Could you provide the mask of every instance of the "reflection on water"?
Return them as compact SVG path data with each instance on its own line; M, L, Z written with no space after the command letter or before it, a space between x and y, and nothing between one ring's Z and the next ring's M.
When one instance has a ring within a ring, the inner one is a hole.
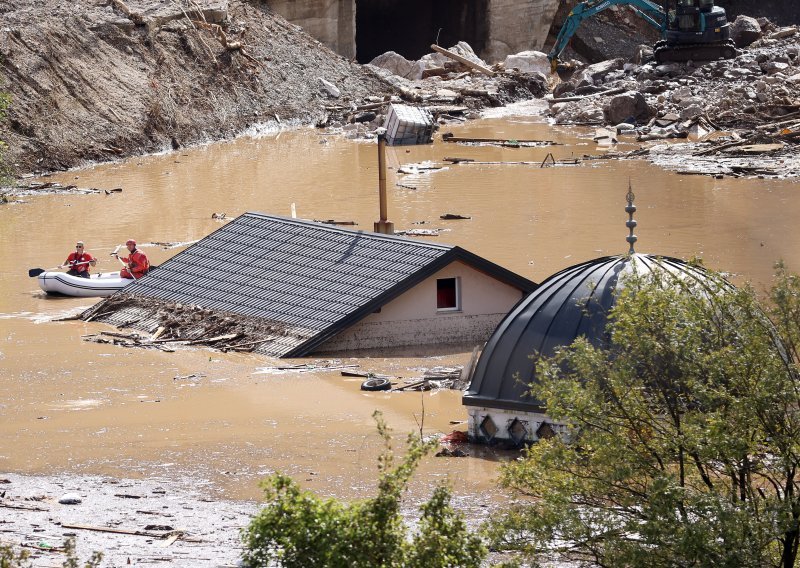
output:
M370 414L379 408L395 431L447 432L465 427L459 393L362 393L359 381L330 372L258 374L257 369L278 363L261 357L192 350L162 353L83 342L80 337L105 327L76 321L50 322L88 307L87 299L45 298L26 269L61 264L77 238L84 240L104 272L119 268L109 253L128 238L135 237L155 264L181 250L147 243L191 243L223 225L211 215L224 213L228 220L248 210L290 216L293 206L300 218L356 221L356 229L369 230L378 216L376 147L306 130L232 142L55 175L52 180L84 187L123 188L123 193L32 197L0 208L0 379L4 406L0 408L0 470L45 473L64 470L146 477L162 471L210 480L232 497L256 497L255 480L278 469L295 475L305 486L326 493L356 498L372 487L380 443ZM501 116L443 130L467 137L556 140L563 145L540 148L511 148L435 143L429 146L388 148L390 217L397 229L441 229L436 241L458 245L538 282L564 267L599 256L627 252L625 198L629 181L636 194L638 251L687 258L700 255L711 268L728 271L737 280L751 279L761 289L769 284L773 261L783 257L793 270L800 270L800 232L794 227L800 211L795 182L717 179L667 173L640 161L585 160L577 167L538 167L549 152L558 160L600 154L588 129L554 129L534 118ZM510 457L481 449L468 458L432 458L423 466L422 487L448 474L461 495L482 495L491 488L498 460ZM467 363L472 345L458 350L411 350L362 354L347 361L369 371L413 378L418 368ZM428 162L444 168L398 174L400 166ZM443 164L446 156L488 163ZM441 220L446 213L471 217L463 220ZM179 378L194 374L191 384Z

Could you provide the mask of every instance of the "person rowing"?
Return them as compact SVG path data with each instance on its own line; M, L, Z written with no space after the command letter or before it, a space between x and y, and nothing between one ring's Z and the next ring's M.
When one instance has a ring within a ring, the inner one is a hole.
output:
M135 240L130 239L126 242L126 246L129 252L129 257L119 256L118 252L113 253L117 258L126 265L120 272L120 277L124 278L137 280L146 274L150 268L150 264L146 255L137 248Z
M74 252L70 253L65 262L59 266L59 268L70 267L66 274L90 279L89 266L96 266L97 260L85 251L85 245L83 241L78 241Z

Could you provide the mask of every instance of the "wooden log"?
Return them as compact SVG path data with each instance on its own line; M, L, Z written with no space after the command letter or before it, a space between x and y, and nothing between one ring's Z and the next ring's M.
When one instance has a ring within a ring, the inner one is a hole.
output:
M449 50L442 48L436 44L432 44L431 49L452 59L470 68L492 77L495 75L494 71L479 64L473 62Z
M393 393L394 392L399 392L410 389L424 386L427 381L423 379L423 380L418 381L391 389Z
M398 378L394 376L366 372L356 371L351 371L341 370L341 376L347 377L370 378L387 379L392 380Z
M580 95L569 97L554 98L547 101L551 104L563 102L570 102L579 101L584 99L611 95L616 94L620 94L630 89L625 88L615 88L585 95Z
M99 532L104 532L136 536L143 536L153 538L168 538L176 534L180 533L180 531L171 531L164 533L142 530L95 526L75 524L62 524L61 528L84 530ZM201 539L182 536L183 540L190 542L203 542Z
M742 141L733 142L720 145L692 154L695 157L699 156L703 156L715 153L728 148L731 148L750 144L750 140L740 140Z
M475 143L498 144L504 145L512 142L510 139L486 138L458 137L449 132L442 134L442 141L454 143ZM557 143L549 140L527 139L516 139L512 141L518 144L531 144L556 145Z
M37 511L42 512L50 510L48 509L24 505L18 505L10 503L4 502L0 502L0 507L4 508L20 510L33 511Z
M225 341L235 339L242 335L239 333L233 333L229 334L226 334L215 336L208 338L204 338L194 339L188 342L191 345L207 343L213 343L221 341Z

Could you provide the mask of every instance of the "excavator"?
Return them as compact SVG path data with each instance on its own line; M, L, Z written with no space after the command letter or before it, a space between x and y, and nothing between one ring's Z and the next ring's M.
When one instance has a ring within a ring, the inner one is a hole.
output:
M663 0L663 7L652 0L586 0L576 5L566 19L548 56L554 71L557 66L559 57L583 21L612 6L619 5L629 6L633 11L661 33L662 39L654 45L654 56L658 64L673 62L715 60L721 58L730 59L736 57L736 48L730 37L730 29L725 10L714 4L714 0Z

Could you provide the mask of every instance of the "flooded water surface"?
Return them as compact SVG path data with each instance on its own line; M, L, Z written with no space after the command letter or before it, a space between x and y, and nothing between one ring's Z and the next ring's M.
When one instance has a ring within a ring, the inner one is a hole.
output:
M457 392L366 393L359 390L361 379L342 377L338 371L264 371L287 362L256 356L186 348L170 353L87 343L81 336L109 328L99 324L51 320L91 306L93 299L47 298L27 274L28 268L49 268L62 263L78 238L84 240L104 272L118 269L109 253L128 238L135 237L155 264L182 250L149 243L188 243L204 237L225 223L211 216L231 218L248 211L290 216L293 205L299 218L356 222L356 229L370 230L378 215L377 145L306 130L241 140L59 174L51 180L102 189L123 188L112 194L27 196L0 209L0 471L43 474L65 472L131 477L176 476L207 482L228 498L257 497L257 480L277 470L289 472L310 489L347 498L361 496L373 486L380 443L371 414L379 409L399 435L422 427L427 435L463 429L466 415ZM774 261L784 259L794 271L800 270L800 203L797 182L680 176L639 161L583 160L577 166L539 167L549 152L557 160L602 154L586 129L555 129L530 116L501 116L441 130L468 137L554 140L560 146L508 148L436 142L429 146L388 148L389 217L397 229L440 229L433 241L458 245L538 282L562 268L596 257L627 252L625 198L629 183L636 194L638 251L687 258L700 256L709 267L729 272L737 282L754 281L758 290L769 286ZM491 493L499 455L472 449L469 458L430 458L422 468L421 486L449 476L459 497L478 504ZM466 348L437 355L417 350L341 360L365 370L413 378L432 366L466 364L471 352ZM440 220L446 212L471 217L466 220ZM449 164L445 157L469 158L473 163Z

